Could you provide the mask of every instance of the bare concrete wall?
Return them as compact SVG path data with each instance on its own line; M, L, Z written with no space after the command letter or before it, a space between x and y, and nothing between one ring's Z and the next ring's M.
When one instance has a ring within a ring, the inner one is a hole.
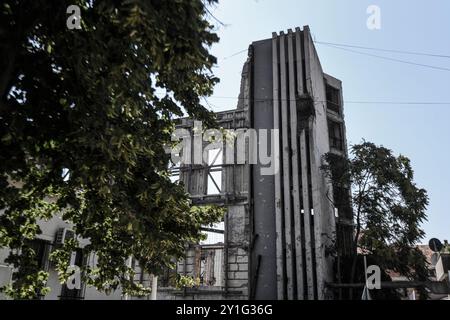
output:
M251 257L252 259L252 274L255 280L254 287L254 299L277 299L276 248L275 194L274 176L261 176L261 165L252 165L252 171L253 175L252 179L253 187L252 191L253 203L254 227L253 231L254 243ZM251 58L251 90L252 94L251 113L253 118L252 127L256 129L273 129L273 107L272 102L273 98L272 67L272 45L270 41L265 40L252 43L253 52Z
M207 191L208 166L194 165L179 168L180 177L195 204L219 204L228 207L225 219L224 241L216 246L224 248L221 263L223 274L214 285L178 290L174 288L158 288L158 299L323 299L330 298L325 288L325 282L333 280L333 258L326 254L327 248L334 241L336 224L333 208L328 198L332 196L331 186L320 170L322 156L330 150L328 131L326 97L324 77L341 89L340 80L324 74L308 28L298 29L287 33L273 34L273 38L252 43L249 50L249 57L243 68L237 109L217 113L220 126L227 129L278 129L280 133L277 152L279 156L279 171L272 175L261 175L261 164L241 164L222 166L220 193L210 196ZM176 272L198 277L198 245L191 244L187 247L185 259L178 261ZM53 241L57 228L69 226L56 218L42 225L44 240ZM88 287L85 294L85 299L121 299L120 289L109 297ZM47 298L56 299L61 289L56 273L52 269L49 283L55 290ZM193 119L181 119L179 126L192 131ZM144 275L147 286L151 285L148 275ZM192 139L191 149L199 148Z
M331 201L333 192L329 183L320 169L323 155L330 151L328 128L328 121L324 74L308 28L304 27L303 32L299 29L274 34L272 39L253 42L251 58L253 62L249 70L253 99L250 104L253 118L252 126L256 128L277 128L280 134L279 147L280 170L274 177L261 179L257 174L259 167L254 165L254 190L252 194L254 202L254 236L257 236L251 257L254 262L261 256L259 268L251 269L258 281L255 287L255 298L284 299L330 299L324 283L334 280L333 267L333 257L328 254L328 249L334 244L336 222ZM271 199L273 205L261 204L267 199ZM265 257L271 257L269 262Z
M304 35L306 43L307 40L309 68L307 83L309 93L313 98L314 102L315 114L310 132L312 141L311 147L313 207L314 207L314 225L317 274L318 298L322 299L326 298L325 283L333 281L333 258L326 255L327 247L332 246L335 236L335 221L334 210L329 199L333 194L331 185L326 179L319 167L323 164L322 159L324 154L330 151L327 118L326 94L325 91L324 74L315 48L312 41L308 28L305 28Z

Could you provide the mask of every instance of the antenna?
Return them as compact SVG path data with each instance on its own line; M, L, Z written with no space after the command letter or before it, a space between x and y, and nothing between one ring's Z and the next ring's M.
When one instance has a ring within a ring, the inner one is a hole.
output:
M429 240L429 244L428 244L430 248L433 252L440 252L442 250L443 246L443 245L440 240L436 238L433 238Z

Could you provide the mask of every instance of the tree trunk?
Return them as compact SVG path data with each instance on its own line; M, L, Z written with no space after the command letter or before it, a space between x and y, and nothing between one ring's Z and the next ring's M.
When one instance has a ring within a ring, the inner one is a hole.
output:
M357 250L358 246L358 241L360 233L361 228L360 221L360 209L358 209L357 217L356 222L357 223L356 228L356 232L353 244L353 256L352 265L350 273L350 283L354 283L355 279L356 271L356 267L358 254ZM351 301L353 298L353 288L351 288L349 293L349 297Z

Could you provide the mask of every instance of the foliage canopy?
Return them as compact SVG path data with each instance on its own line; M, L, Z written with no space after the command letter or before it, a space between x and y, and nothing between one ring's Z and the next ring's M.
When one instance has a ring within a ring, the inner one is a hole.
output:
M396 156L387 148L364 141L362 143L352 146L349 160L330 152L324 156L325 164L322 168L331 180L334 190L348 190L339 193L339 197L335 197L334 204L338 209L350 210L354 217L354 225L355 231L352 241L351 263L347 264L346 270L349 281L362 280L355 278L357 254L369 254L371 263L376 264L383 270L390 270L416 280L427 280L428 276L427 264L424 255L414 246L424 237L424 232L421 228L421 223L426 220L426 208L428 204L427 191L415 185L413 170L409 159L403 155Z
M62 212L63 219L73 223L75 233L91 242L84 250L97 253L98 267L83 270L90 283L101 290L110 290L121 286L127 293L139 294L144 290L132 282L132 271L125 261L132 255L147 272L156 274L183 254L185 243L198 241L201 237L200 226L219 220L223 211L213 207L193 207L182 185L171 182L167 168L169 159L164 150L165 145L170 143L175 117L189 115L209 124L214 124L213 114L200 103L202 97L210 95L217 80L210 71L216 60L208 50L218 39L206 17L208 5L216 1L187 0L167 1L158 0L86 1L5 0L0 5L0 151L0 211L0 246L12 249L8 261L16 268L13 285L5 290L15 298L33 298L46 292L46 274L33 262L36 254L29 243L41 232L37 221L47 220ZM63 279L67 276L68 255L78 244L70 241L51 254ZM78 5L81 10L81 29L69 30L66 26L68 5Z

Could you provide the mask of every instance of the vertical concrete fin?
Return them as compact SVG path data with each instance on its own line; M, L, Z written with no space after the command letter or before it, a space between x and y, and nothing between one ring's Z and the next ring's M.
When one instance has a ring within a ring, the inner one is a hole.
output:
M278 299L284 299L284 267L282 233L283 235L282 224L283 226L281 191L280 172L278 169L275 173L274 181L275 187L275 198L276 244L276 255L277 291ZM278 36L274 31L272 41L272 59L273 81L273 110L274 130L279 130L280 117L279 112L280 105L279 98L279 86L278 88L279 81ZM274 152L280 155L279 144L279 140L274 147ZM274 157L274 161L279 161L280 157ZM280 168L280 164L278 164L274 167Z
M296 87L295 82L296 74L294 48L294 38L295 36L290 29L288 37L289 83L289 99L290 121L291 148L292 182L292 192L293 206L292 210L294 222L294 231L295 265L297 296L298 299L303 299L303 285L304 287L303 274L302 248L300 203L299 180L298 141L297 132L298 125L297 118L296 93ZM298 60L297 62L297 69L298 67Z
M303 57L301 45L301 33L300 28L296 28L295 39L296 52L297 68L297 89L298 95L303 95L305 92L305 85L303 82L303 74L304 70L303 69Z
M314 300L314 290L313 267L312 263L313 261L311 246L311 234L310 230L311 220L311 207L309 201L310 197L309 196L308 170L309 170L308 166L306 136L306 129L302 129L300 135L300 149L301 161L302 183L303 208L304 224L305 250L305 259L304 263L306 267L306 272L307 290L308 294L307 298L310 300Z
M288 74L286 68L286 37L283 33L279 38L280 44L280 77L281 103L282 155L283 187L282 191L283 195L284 222L285 242L286 279L287 299L293 299L293 281L294 273L292 259L291 222L291 192L290 179L291 175L289 153L290 148L289 143L289 129L288 102Z
M310 95L312 97L314 96L312 83L311 78L310 49L310 31L308 26L304 26L303 35L303 39L305 59L305 70L304 70L306 77L306 83L304 84L304 88Z
M316 282L318 297L319 301L323 299L322 295L323 291L325 265L324 250L323 233L324 235L322 220L326 214L328 214L322 202L323 193L321 191L321 182L322 176L318 167L312 167L312 177L311 182L312 186L314 215L313 217L314 221L314 244L315 250L316 272ZM310 142L310 160L312 164L320 164L320 158L317 157L315 151L312 146L315 145L317 140L316 135L317 134L316 130L311 130Z

